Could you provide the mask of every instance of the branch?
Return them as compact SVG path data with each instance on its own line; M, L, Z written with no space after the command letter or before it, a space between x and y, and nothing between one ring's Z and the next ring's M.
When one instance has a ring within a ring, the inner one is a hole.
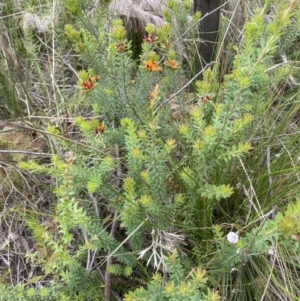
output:
M110 301L111 299L111 292L112 294L111 285L111 275L109 272L109 268L112 263L113 259L112 253L110 252L109 251L106 266L105 275L104 277L105 287L104 291L105 301ZM115 155L117 163L117 182L116 184L119 189L120 187L120 180L122 176L121 166L120 161L119 148L117 144L115 144ZM118 213L115 209L114 214L114 216L112 226L110 233L111 236L114 237L117 229L117 225Z

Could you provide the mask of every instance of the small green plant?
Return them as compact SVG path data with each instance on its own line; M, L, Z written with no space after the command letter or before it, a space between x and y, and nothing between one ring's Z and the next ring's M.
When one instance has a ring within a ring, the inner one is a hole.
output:
M199 267L195 268L187 274L180 262L179 256L177 254L175 250L173 253L166 258L166 263L169 273L168 279L163 281L162 277L159 273L155 273L152 277L152 280L147 284L147 288L143 288L141 287L132 292L125 294L123 301L151 300L149 301L168 300L176 301L183 300L198 300L217 301L222 299L217 292L208 288L207 283L208 279L206 276L206 271Z

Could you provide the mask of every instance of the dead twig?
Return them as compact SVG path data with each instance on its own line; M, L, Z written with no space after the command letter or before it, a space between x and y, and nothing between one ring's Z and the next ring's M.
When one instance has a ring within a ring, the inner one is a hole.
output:
M109 271L109 268L112 263L113 259L113 255L109 252L106 264L106 268L104 278L105 283L105 287L104 291L105 301L110 301L111 299L111 292L112 294L111 285L111 275ZM121 188L120 187L120 180L122 176L121 166L120 161L119 148L117 144L115 146L115 155L117 163L117 187ZM117 229L117 222L119 213L115 210L114 212L114 216L110 233L111 236L114 237Z

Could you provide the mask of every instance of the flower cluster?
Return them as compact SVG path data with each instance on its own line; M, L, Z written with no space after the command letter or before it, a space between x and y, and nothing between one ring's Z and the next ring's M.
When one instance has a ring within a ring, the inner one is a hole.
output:
M99 125L98 125L96 129L95 127L95 133L96 135L101 134L104 132L105 126L103 123Z
M154 71L161 71L159 72L163 71L162 68L163 67L157 66L159 65L155 62L151 60L147 60L145 63L145 68L151 72Z
M83 89L83 92L85 92L89 90L93 90L94 88L94 83L95 79L93 77L89 76L87 80L88 81L82 82L82 84L81 85Z
M151 34L147 36L144 36L143 41L144 42L149 44L153 44L155 41L155 36L152 34Z
M124 52L128 51L128 47L127 45L123 43L120 43L115 46L116 51L120 53L124 53Z
M170 59L166 61L165 64L166 66L172 69L176 70L178 68L177 63L175 60L170 60Z
M211 96L210 95L206 95L201 97L201 101L204 105L205 104L211 101Z

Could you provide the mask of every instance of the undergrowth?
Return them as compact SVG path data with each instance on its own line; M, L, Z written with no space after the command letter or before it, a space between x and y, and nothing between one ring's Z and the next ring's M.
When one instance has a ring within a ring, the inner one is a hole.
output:
M107 3L95 7L86 1L71 0L59 2L4 4L4 12L19 21L20 26L12 25L6 17L0 20L5 33L0 35L6 43L2 50L0 75L1 99L8 99L0 108L2 117L23 117L22 125L9 120L10 130L22 129L31 132L33 140L44 137L44 144L39 151L26 149L26 156L16 156L12 149L14 145L3 135L0 143L3 155L0 159L1 177L7 181L1 197L0 255L4 261L1 265L0 300L233 300L300 300L299 271L300 224L298 132L299 102L299 78L298 53L292 50L291 43L299 43L299 5L294 1L267 1L250 9L235 46L231 45L232 61L224 72L222 62L223 45L212 63L190 79L195 30L200 15L189 16L189 2L168 1L163 13L165 24L158 28L148 23L141 44L135 46L123 21L109 15L111 6ZM136 49L142 50L137 59Z

